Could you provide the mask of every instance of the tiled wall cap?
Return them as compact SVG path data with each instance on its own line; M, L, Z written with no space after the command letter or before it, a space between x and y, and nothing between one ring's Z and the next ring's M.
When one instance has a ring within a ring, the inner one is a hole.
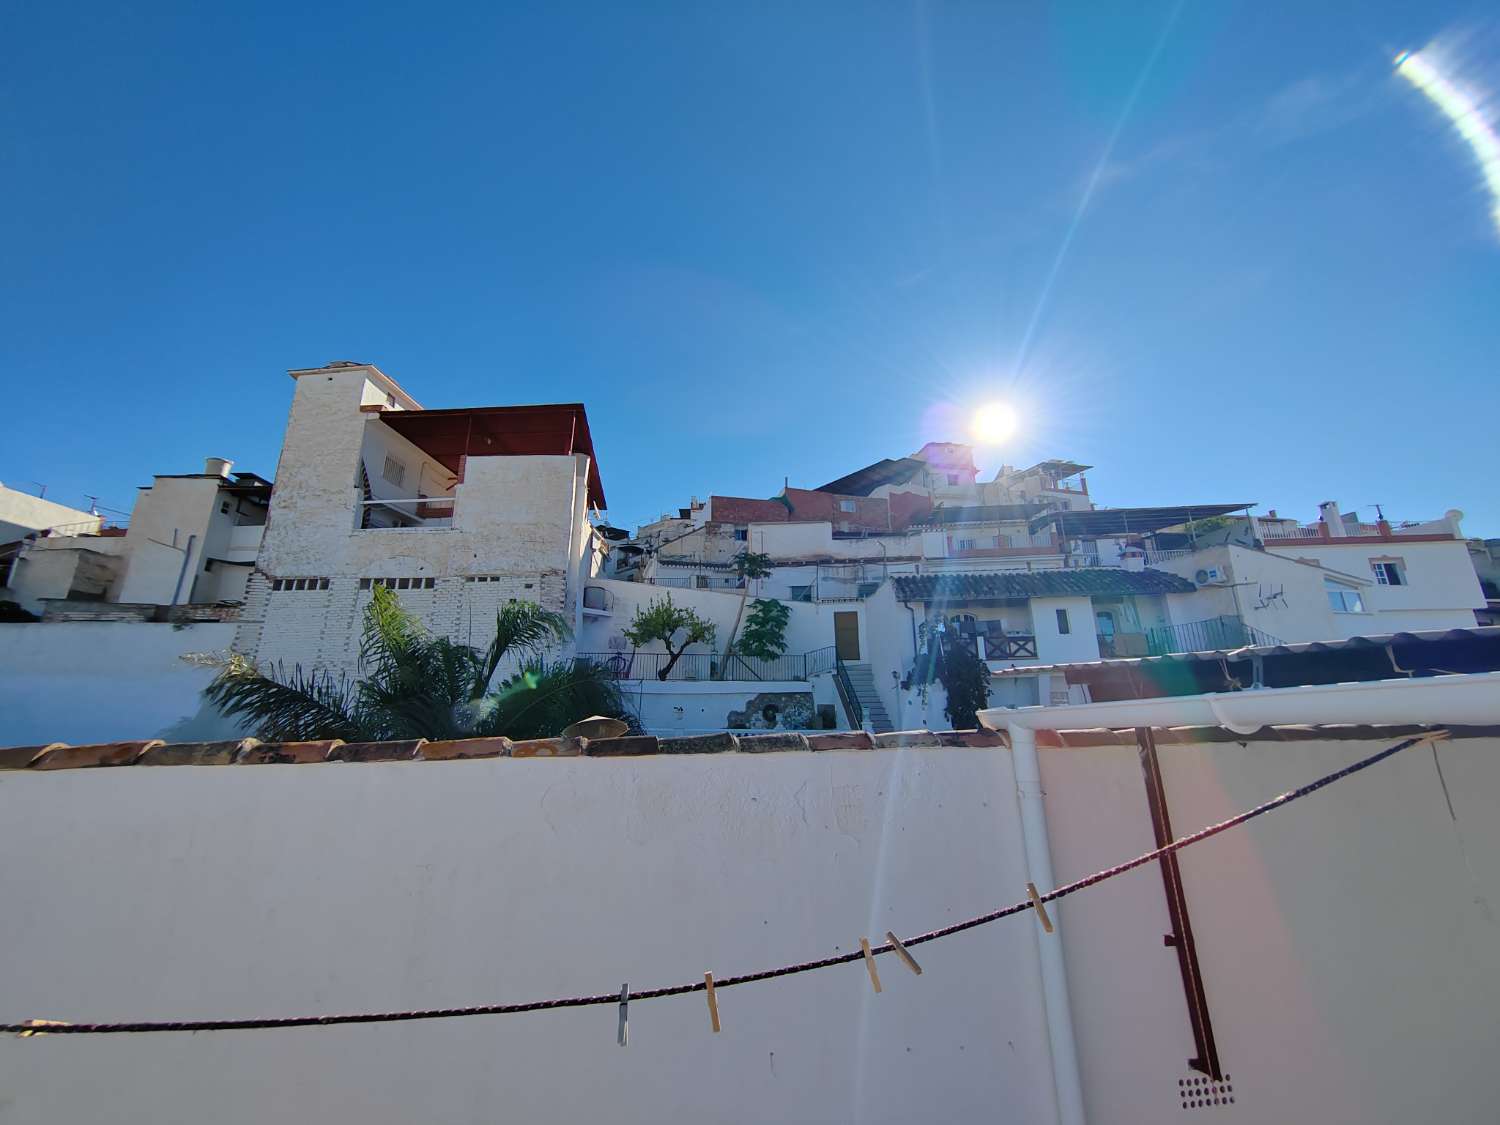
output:
M135 761L142 753L154 747L163 745L162 739L60 747L47 751L33 760L30 768L45 770L129 765Z
M705 735L665 738L659 740L660 752L664 754L697 754L731 752L737 748L737 737L728 733L718 733Z
M382 742L342 743L329 751L326 760L332 762L374 762L409 761L417 758L425 739Z
M849 749L854 750L872 750L875 745L873 737L869 732L863 731L842 732L808 735L806 737L810 749L814 751L839 750Z
M874 736L875 746L879 748L933 747L942 745L933 731L921 730L879 733Z
M248 738L238 740L186 743L171 743L157 746L147 750L136 760L135 764L146 766L189 765L230 765L244 752L258 744L258 739Z
M0 770L15 770L27 768L32 761L46 753L67 747L66 743L54 742L48 744L0 748Z
M495 737L431 741L426 742L420 747L419 756L425 760L448 760L490 758L509 756L513 745L510 739L502 736Z
M511 756L515 758L559 757L572 757L582 755L587 740L580 738L563 738L559 737L514 741L511 747Z
M759 734L743 734L737 736L738 750L747 753L760 753L798 751L806 752L810 749L807 737L800 733L790 732Z
M343 744L342 740L331 740L288 742L264 742L246 749L239 758L237 764L301 764L325 762L329 752Z
M1004 738L999 732L981 728L976 730L946 731L937 733L937 738L940 745L950 747L964 747L987 748L1000 747L1006 745Z
M643 735L639 736L626 736L609 739L589 739L584 752L591 757L616 757L654 755L659 753L659 741L656 736Z

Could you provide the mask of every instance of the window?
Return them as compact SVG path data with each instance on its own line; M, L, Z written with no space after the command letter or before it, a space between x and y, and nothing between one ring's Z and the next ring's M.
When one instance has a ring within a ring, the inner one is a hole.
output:
M748 529L741 529L737 528L734 532L734 539L737 541L748 541Z
M1324 584L1328 600L1333 611L1337 613L1361 613L1365 612L1361 596L1358 590L1338 583L1329 578L1324 578Z
M326 577L313 577L311 578L295 578L275 579L272 583L272 592L306 591L311 590L329 590L331 581Z
M398 487L403 486L406 468L403 463L391 456L385 458L382 474L383 478L388 482Z
M807 602L811 602L811 585L794 585L789 587L790 599L794 601Z
M1070 634L1070 623L1067 609L1060 608L1055 610L1056 616L1057 630L1059 634Z
M845 513L854 513L856 510L856 503L852 500L839 500L839 511Z
M228 514L231 507L229 501L223 501L220 506L220 510L221 514Z
M1404 570L1404 565L1400 559L1387 559L1385 560L1371 560L1371 566L1377 583L1381 585L1396 586L1408 585Z
M359 584L361 589L370 589L373 585L395 590L422 589L435 589L435 577L404 577L402 578L362 578Z
M947 476L947 482L949 486L957 486L960 482L960 475L956 473L949 473Z
M961 538L957 540L957 550L974 550L976 545L976 540L969 538Z

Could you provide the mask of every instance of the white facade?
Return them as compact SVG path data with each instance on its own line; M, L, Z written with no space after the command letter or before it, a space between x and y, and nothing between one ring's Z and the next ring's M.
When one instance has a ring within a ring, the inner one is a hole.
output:
M97 531L104 520L98 514L79 510L0 484L0 544L11 542L38 531L57 529L70 534Z
M227 653L236 631L232 623L177 624L115 621L50 621L43 623L0 623L0 745L33 745L60 741L77 744L158 738L186 741L242 736L245 732L204 703L201 693L217 672L211 661Z
M373 582L388 583L431 630L481 648L493 637L496 610L508 600L534 601L581 624L580 587L595 566L594 532L588 518L588 455L465 455L460 476L382 420L386 412L420 411L422 407L376 367L352 364L292 372L296 385L266 534L250 589L238 647L262 663L354 671L363 616Z
M127 529L101 528L96 516L92 526L65 528L23 542L9 573L9 586L17 602L30 612L41 613L50 600L120 603L148 606L209 605L240 602L260 547L270 483L250 474L230 475L231 461L209 457L202 474L159 475L138 493Z

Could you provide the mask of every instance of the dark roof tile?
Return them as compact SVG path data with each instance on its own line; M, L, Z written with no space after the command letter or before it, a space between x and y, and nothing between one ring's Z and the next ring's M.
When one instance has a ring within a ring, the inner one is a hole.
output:
M1185 579L1162 571L1153 570L1131 571L1120 568L1080 568L974 574L904 575L892 578L897 598L903 601L970 600L1014 598L1183 593L1192 592L1196 587Z

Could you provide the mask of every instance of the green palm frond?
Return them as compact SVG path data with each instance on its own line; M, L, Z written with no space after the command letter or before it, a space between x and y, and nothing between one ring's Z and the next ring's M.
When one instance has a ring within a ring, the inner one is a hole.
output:
M375 675L388 677L399 673L404 665L410 667L415 651L427 641L427 634L417 617L402 606L396 594L384 585L375 585L371 592L371 599L366 608L360 655L360 666Z
M233 656L228 660L203 694L226 715L248 720L260 738L270 741L294 741L327 739L364 740L370 733L360 712L355 687L345 678L319 672L305 672L297 665L289 673L278 663L267 676L242 656Z
M477 698L485 694L503 661L509 656L518 657L524 662L539 655L546 646L566 638L570 632L565 617L531 602L516 601L500 606L496 616L496 634L481 660L475 674L472 687L472 697Z
M516 739L553 737L575 721L594 715L631 718L612 675L605 667L587 662L562 661L549 664L538 657L526 662L479 702L475 733L479 735L503 735Z
M361 679L357 682L323 673L276 667L265 674L243 657L233 656L204 694L225 714L249 720L261 738L272 741L341 738L349 741L459 738L474 735L501 734L517 738L553 736L570 723L592 714L625 715L617 687L607 671L592 665L567 662L549 665L542 654L547 646L569 634L564 617L530 602L511 602L498 611L496 637L484 653L444 637L433 637L388 588L377 586L367 607L360 652ZM493 693L488 686L509 659L519 663Z

